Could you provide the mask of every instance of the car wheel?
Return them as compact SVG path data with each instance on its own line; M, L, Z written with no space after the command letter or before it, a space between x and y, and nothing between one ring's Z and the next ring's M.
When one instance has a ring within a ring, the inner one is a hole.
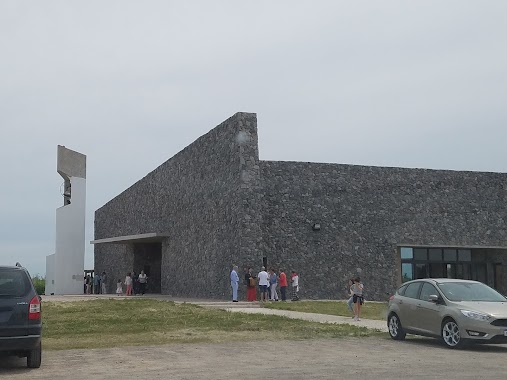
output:
M32 368L39 368L41 365L41 345L39 342L39 346L35 349L32 350L28 352L27 359L27 367Z
M388 322L388 326L389 334L393 340L401 340L405 339L406 335L405 331L403 329L400 321L397 315L392 313L389 317Z
M459 348L465 346L465 340L461 336L459 327L454 320L449 318L445 320L442 324L442 330L441 337L444 344L449 348Z

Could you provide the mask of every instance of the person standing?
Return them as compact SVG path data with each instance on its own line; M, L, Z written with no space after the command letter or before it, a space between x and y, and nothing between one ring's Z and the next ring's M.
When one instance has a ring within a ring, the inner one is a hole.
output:
M127 273L125 280L125 284L127 288L126 293L127 296L132 296L132 279L130 271L129 273Z
M355 316L353 304L353 293L352 288L354 284L354 279L350 279L348 285L348 289L347 293L349 297L347 304L349 310L354 313L354 318Z
M267 296L268 278L268 274L265 270L265 266L262 266L260 272L259 272L257 277L260 291L260 298L261 302L263 302L267 301Z
M279 300L278 295L276 290L278 281L277 276L275 271L272 267L270 270L269 276L270 290L270 300L273 301L277 301Z
M360 321L361 306L363 305L364 301L363 293L364 289L364 287L362 283L361 282L359 277L354 278L354 283L351 289L353 294L354 312L355 315L354 318L355 321Z
M238 291L239 281L239 277L237 273L238 268L235 264L230 274L230 278L232 290L232 301L234 302L238 302Z
M105 271L102 272L101 281L101 293L103 294L107 294L107 276Z
M292 301L298 301L299 299L298 292L299 294L299 278L298 274L294 271L293 270L291 275L292 293Z
M121 279L118 279L117 283L116 294L119 296L123 294L122 282Z
M93 284L93 293L96 294L100 294L101 286L101 277L99 273L98 273L94 275Z
M281 295L281 299L282 301L286 301L286 296L287 282L287 278L285 272L281 269L280 268L279 276L279 280Z
M86 277L85 286L86 284L86 294L90 294L91 292L92 284L92 280L90 275L88 274Z
M144 272L144 270L141 270L141 272L138 277L139 289L140 294L143 295L145 294L147 281L147 276Z
M245 280L247 291L247 301L256 301L256 280L254 276L252 274L252 268L248 268L248 270L246 274L245 275Z

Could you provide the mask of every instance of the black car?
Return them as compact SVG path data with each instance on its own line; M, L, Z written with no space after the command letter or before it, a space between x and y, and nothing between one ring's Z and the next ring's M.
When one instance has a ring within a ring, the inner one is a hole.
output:
M31 368L38 368L41 364L41 334L42 330L41 307L41 300L34 287L30 276L27 270L21 267L0 266L0 354L7 355L16 355L20 357L27 357L27 366Z

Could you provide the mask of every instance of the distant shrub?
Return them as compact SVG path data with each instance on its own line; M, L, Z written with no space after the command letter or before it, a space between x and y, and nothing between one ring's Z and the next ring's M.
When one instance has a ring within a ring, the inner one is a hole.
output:
M32 278L32 281L36 290L39 295L44 295L45 293L45 285L46 279L41 276L37 275Z

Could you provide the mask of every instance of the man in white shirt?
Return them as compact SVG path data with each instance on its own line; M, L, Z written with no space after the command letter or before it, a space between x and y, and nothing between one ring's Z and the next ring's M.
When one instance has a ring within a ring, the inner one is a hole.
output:
M260 298L261 302L267 301L267 296L268 278L268 274L265 270L265 267L263 266L258 274L257 279L258 277L258 281L260 292Z
M238 302L238 293L239 277L237 273L238 267L234 265L230 275L231 284L233 295L232 294L233 302Z

